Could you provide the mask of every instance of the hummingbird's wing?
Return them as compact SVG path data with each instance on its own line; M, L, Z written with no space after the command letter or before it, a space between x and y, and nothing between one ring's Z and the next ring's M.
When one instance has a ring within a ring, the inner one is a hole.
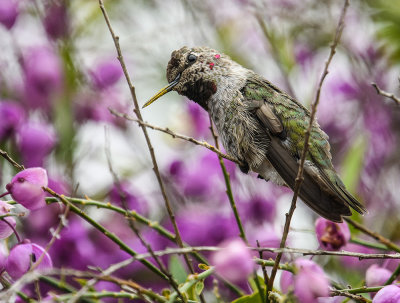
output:
M306 108L261 77L256 75L250 77L242 90L243 96L250 109L256 116L262 126L268 130L271 141L266 154L272 165L289 187L293 189L299 166L298 162L304 146L304 135L308 126L310 114ZM310 145L304 172L304 179L299 196L311 208L325 218L338 222L342 221L341 216L351 215L350 206L360 213L364 213L365 209L347 190L335 171L331 162L330 146L328 141L328 137L319 127L318 123L314 122L310 136Z

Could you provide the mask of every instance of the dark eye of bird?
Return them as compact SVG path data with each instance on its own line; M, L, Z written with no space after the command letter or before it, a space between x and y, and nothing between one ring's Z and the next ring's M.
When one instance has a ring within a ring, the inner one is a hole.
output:
M187 61L190 63L194 63L196 61L197 57L197 56L193 54L189 54L187 58Z

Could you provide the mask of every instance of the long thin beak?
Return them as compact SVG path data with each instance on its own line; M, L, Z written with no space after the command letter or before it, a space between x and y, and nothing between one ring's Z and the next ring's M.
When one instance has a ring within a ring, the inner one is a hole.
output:
M165 94L169 92L173 89L173 87L177 85L181 76L181 74L179 73L176 78L165 87L163 88L155 95L141 107L144 108L148 106Z

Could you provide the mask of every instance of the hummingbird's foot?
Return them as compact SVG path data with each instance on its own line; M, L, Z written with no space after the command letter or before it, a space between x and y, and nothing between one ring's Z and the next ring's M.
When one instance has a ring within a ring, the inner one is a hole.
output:
M259 174L258 174L257 178L265 180L266 182L270 181L270 178L267 178L267 179L262 176Z
M243 163L239 165L239 167L242 173L248 174L249 170L249 166L247 162L241 162Z

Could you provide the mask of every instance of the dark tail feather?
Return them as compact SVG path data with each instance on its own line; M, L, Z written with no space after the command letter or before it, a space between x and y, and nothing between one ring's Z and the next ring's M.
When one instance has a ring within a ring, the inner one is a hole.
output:
M362 214L366 210L353 196L344 189L344 185L340 186L341 180L338 180L339 184L332 184L324 173L318 175L310 168L306 167L303 175L304 179L300 189L299 197L311 208L320 215L334 222L342 222L342 216L351 216L350 206ZM277 138L271 137L270 145L268 150L267 157L270 162L290 188L294 189L295 181L299 166L297 162L287 151L281 144Z

